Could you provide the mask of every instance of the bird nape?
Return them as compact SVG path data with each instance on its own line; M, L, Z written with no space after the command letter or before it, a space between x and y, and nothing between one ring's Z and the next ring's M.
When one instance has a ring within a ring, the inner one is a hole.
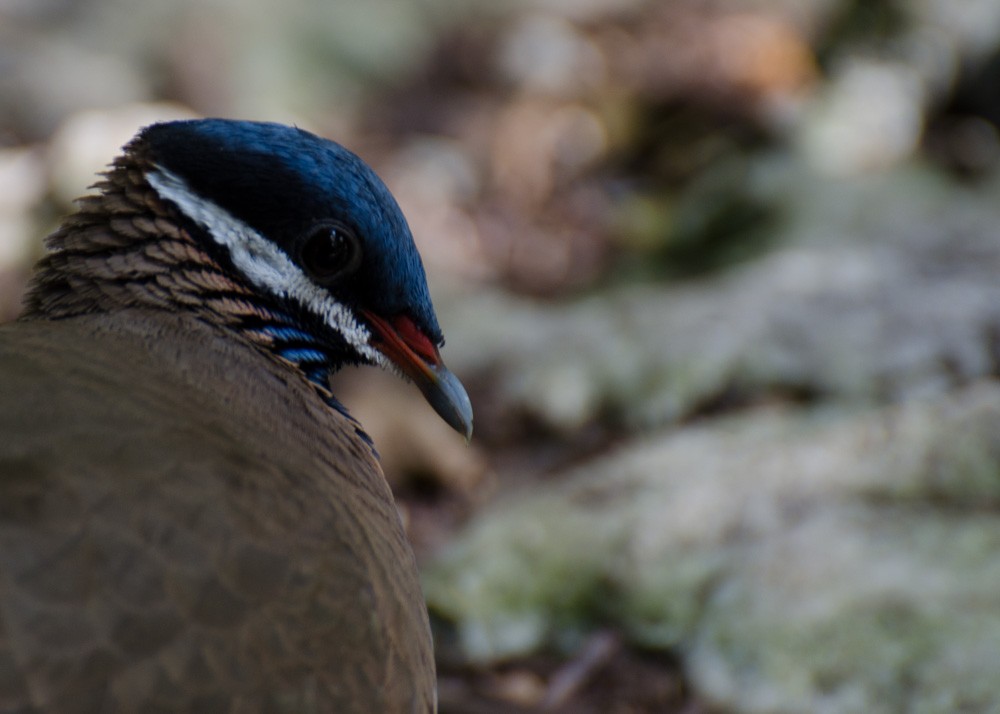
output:
M443 337L430 300L424 271L405 219L389 191L369 167L345 148L298 129L267 123L210 119L159 124L143 129L47 243L51 251L36 267L21 320L0 328L0 712L434 712L436 705L434 664L428 621L415 563L387 484L364 432L330 392L328 375L343 365L367 363L387 367L413 380L442 419L468 438L472 429L472 408L461 384L440 360Z

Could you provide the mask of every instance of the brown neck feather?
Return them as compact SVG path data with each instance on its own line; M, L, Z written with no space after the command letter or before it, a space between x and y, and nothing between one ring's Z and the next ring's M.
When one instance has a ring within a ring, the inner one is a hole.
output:
M99 192L79 200L78 208L46 242L51 252L37 264L29 289L22 319L51 319L137 307L148 307L172 310L191 310L212 321L232 324L236 313L256 309L248 299L242 309L240 304L251 293L248 287L230 278L188 232L174 207L162 201L146 181L142 159L128 153L119 159L95 187Z

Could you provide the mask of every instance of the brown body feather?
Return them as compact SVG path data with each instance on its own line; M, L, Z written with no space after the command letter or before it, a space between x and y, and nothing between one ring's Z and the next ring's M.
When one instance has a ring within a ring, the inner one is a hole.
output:
M429 630L415 565L387 484L367 445L355 433L355 424L327 405L301 375L247 343L241 336L189 314L143 309L128 309L56 320L31 320L0 327L0 671L0 712L312 712L425 714L434 710L434 671Z
M435 678L429 627L415 563L383 473L357 424L336 408L324 386L272 350L274 336L261 327L270 314L252 288L219 262L217 246L196 239L177 207L159 198L143 177L150 166L142 141L134 142L48 243L52 251L38 266L21 321L0 327L0 712L26 714L165 712L428 714L435 710Z

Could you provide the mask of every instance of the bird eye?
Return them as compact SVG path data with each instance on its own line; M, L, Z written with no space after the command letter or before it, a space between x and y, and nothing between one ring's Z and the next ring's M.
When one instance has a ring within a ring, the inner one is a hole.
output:
M301 248L301 262L309 275L318 281L327 282L356 270L361 261L361 250L359 242L353 233L341 225L324 224L313 228L308 234Z

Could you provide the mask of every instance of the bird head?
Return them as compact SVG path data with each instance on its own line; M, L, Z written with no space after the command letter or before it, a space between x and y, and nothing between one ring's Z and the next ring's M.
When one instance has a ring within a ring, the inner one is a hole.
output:
M291 335L300 342L299 353L314 354L324 368L363 363L395 369L413 381L440 416L468 439L472 432L472 409L466 393L458 379L444 366L439 350L444 341L430 299L423 267L405 218L387 187L361 159L340 145L296 128L277 124L214 119L160 123L144 129L126 151L140 157L146 180L160 199L177 208L189 232L198 234L205 250L227 271L227 277L249 286L254 294L266 298L269 313L282 318L269 327L274 335Z

